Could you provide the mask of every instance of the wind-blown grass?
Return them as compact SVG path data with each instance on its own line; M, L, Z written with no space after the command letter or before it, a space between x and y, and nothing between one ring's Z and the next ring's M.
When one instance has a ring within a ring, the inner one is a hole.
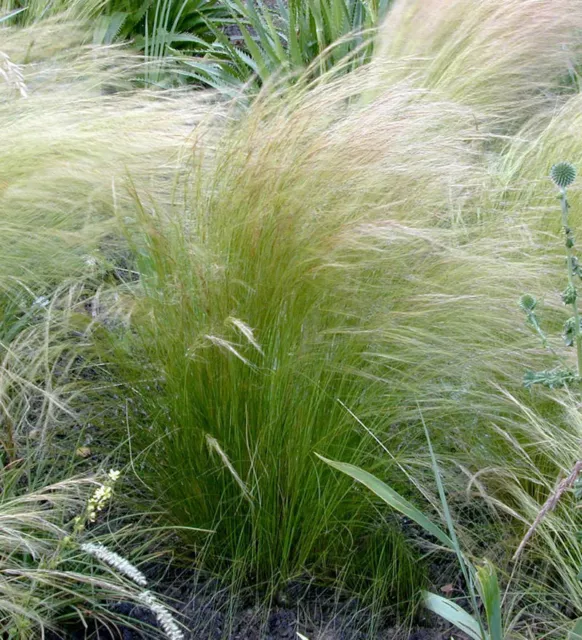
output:
M461 451L478 441L480 421L507 411L502 397L497 400L490 381L520 387L525 364L541 356L520 349L528 341L515 300L522 281L543 277L543 268L520 258L507 230L486 241L483 228L468 229L455 223L458 209L475 198L487 176L472 143L475 138L470 111L402 83L366 102L359 99L370 88L370 76L364 70L353 76L273 95L267 89L233 131L225 133L211 162L196 154L194 176L171 208L136 198L137 214L127 229L141 281L122 292L130 329L115 336L107 358L138 395L143 412L134 418L133 438L144 453L144 474L175 522L216 530L208 541L192 540L205 548L202 562L253 582L284 580L307 573L321 580L340 575L349 584L360 573L361 541L372 537L375 508L316 463L313 450L356 464L378 465L373 441L366 438L354 414L391 447L399 460L418 453L417 401L438 427L439 445ZM404 552L393 570L384 572L385 584L400 582L410 562Z
M3 16L15 13L14 17L9 19L10 23L16 22L27 25L39 22L56 15L66 15L69 20L74 19L86 19L97 11L100 5L103 6L102 0L32 0L24 4L18 0L2 0L0 3L0 16Z
M554 396L555 403L553 412L546 406L539 412L506 391L499 389L499 393L513 406L513 414L491 421L483 427L482 436L488 443L487 448L475 451L464 459L444 453L444 458L454 464L466 464L477 471L469 476L466 499L484 505L500 517L497 527L509 538L494 547L496 560L505 563L508 553L515 552L523 535L535 519L547 498L555 489L559 479L567 476L580 456L580 416L575 398L565 392ZM515 579L507 605L517 604L522 627L526 624L532 637L540 637L545 633L565 634L573 618L579 617L582 607L582 589L578 578L582 561L579 539L580 522L573 494L563 496L554 511L547 514L526 546L518 565L510 568Z
M571 66L576 54L581 17L574 0L507 0L401 0L394 3L380 30L376 56L380 77L394 77L394 71L385 63L404 58L407 62L405 74L413 74L419 84L475 109L476 123L483 118L505 126L531 115L543 105L553 102L552 92Z
M300 80L293 89L267 85L248 110L238 103L217 129L201 127L187 139L209 110L206 96L128 91L138 60L118 48L83 49L81 35L58 43L59 23L47 24L47 45L40 45L41 24L26 31L5 31L5 54L20 65L29 97L23 101L6 84L0 109L4 145L0 153L1 192L0 275L12 303L16 289L43 296L59 311L52 289L70 278L83 281L70 301L82 330L61 333L64 344L95 342L104 357L99 369L110 373L101 402L120 409L110 383L122 385L138 408L116 426L130 431L134 464L174 524L213 529L215 534L184 533L200 565L234 581L273 587L290 578L308 577L405 604L424 580L414 551L404 541L399 521L387 513L379 527L378 507L320 464L313 451L375 471L405 492L402 468L408 469L428 503L436 504L426 481L431 472L417 413L420 406L447 473L485 498L479 505L452 499L452 511L460 518L471 507L485 523L476 538L501 557L508 551L490 542L493 536L518 543L521 525L497 520L493 508L529 525L559 469L569 467L576 443L560 407L545 394L531 395L521 387L522 374L551 360L526 329L517 302L522 293L546 291L561 269L552 253L543 256L546 226L536 210L545 197L534 183L546 174L544 149L575 162L576 141L566 136L578 99L548 94L568 62L574 20L571 3L481 1L470 5L458 2L398 3L383 27L376 61L352 74ZM547 533L557 520L549 518L526 562L541 556L538 566L522 568L551 591L560 576L579 614L579 587L573 578L579 558L573 543L574 520L565 509L554 516L568 531L557 541ZM35 345L32 333L8 328L13 343ZM524 122L522 133L502 150L496 140ZM566 105L555 118L534 111L555 101ZM388 463L371 434L393 454ZM475 531L465 525L460 532L468 540Z
M418 92L402 87L397 94L379 99L369 111L344 107L356 87L350 83L312 92L305 99L290 92L286 107L278 97L256 105L251 115L221 141L218 155L208 164L199 159L199 175L174 212L144 205L137 224L129 226L141 281L134 294L130 329L115 352L133 388L138 389L152 423L134 430L134 438L155 457L152 479L175 521L217 530L209 541L208 565L224 563L247 579L275 581L312 573L321 579L348 572L344 579L353 582L361 543L349 540L366 530L368 504L345 500L346 486L318 467L311 453L318 446L362 460L366 455L358 430L344 404L354 410L371 405L385 389L369 375L380 368L377 352L384 341L380 317L399 298L386 295L397 285L415 290L414 280L402 281L419 257L428 268L434 250L426 233L406 226L406 205L416 206L417 215L438 221L438 213L431 208L470 167L459 158L463 142L442 138L436 119L458 126L459 112L444 105L414 107ZM435 162L419 154L401 155L402 144L420 138L431 141ZM388 572L380 563L384 580L394 586L406 571L414 573L405 552ZM432 180L424 198L407 199L422 175ZM392 200L403 218L385 222L385 209ZM337 152L349 150L355 164L342 164ZM380 129L370 115L373 107L384 123ZM402 169L390 178L386 168L399 164ZM378 134L401 144L378 144ZM381 173L387 177L382 184L372 178ZM366 139L367 121L375 134ZM408 162L419 169L405 171Z
M501 174L507 189L505 196L509 202L511 210L526 220L542 229L556 233L560 230L560 219L555 214L556 203L555 192L551 189L549 179L549 169L557 158L569 158L578 166L582 151L582 138L579 133L580 119L581 95L574 95L560 101L556 108L542 110L526 122L515 138L509 142L501 160ZM570 216L574 223L574 228L578 228L582 213L579 185L575 183L572 187ZM558 251L559 244L553 244Z
M16 97L9 86L1 83L0 123L3 139L0 161L1 173L0 194L2 261L0 281L15 277L30 283L38 273L44 282L58 282L65 277L82 274L92 251L111 230L111 222L116 215L123 215L123 193L116 191L116 183L130 173L136 185L159 195L164 190L167 198L171 190L171 177L180 162L179 152L187 136L208 110L206 95L153 95L132 92L129 81L141 64L137 58L118 48L80 47L74 24L50 22L41 29L38 25L27 29L3 29L2 49L21 70L28 98Z

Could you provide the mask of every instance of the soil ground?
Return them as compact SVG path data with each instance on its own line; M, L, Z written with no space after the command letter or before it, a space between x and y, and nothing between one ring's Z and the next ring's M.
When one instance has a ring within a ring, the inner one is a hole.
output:
M194 580L191 572L178 578L174 575L158 584L154 591L163 595L166 602L171 602L176 612L175 616L183 625L185 640L298 640L297 631L310 640L466 640L466 636L459 633L444 621L429 613L421 612L415 623L396 625L395 620L384 620L373 630L370 616L356 600L331 598L327 591L299 584L291 585L270 608L241 602L237 605L215 581L199 582ZM71 629L64 637L50 636L47 640L156 640L160 637L155 631L137 631L129 627L119 629L115 634L105 628L79 629ZM118 612L131 619L156 627L155 617L148 609L123 602L115 607Z

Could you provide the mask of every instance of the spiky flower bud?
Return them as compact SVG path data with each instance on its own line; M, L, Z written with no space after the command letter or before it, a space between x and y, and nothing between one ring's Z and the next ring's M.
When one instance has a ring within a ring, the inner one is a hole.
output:
M523 311L528 312L532 312L537 305L537 301L535 297L529 294L523 294L520 299L519 304Z
M571 317L565 322L562 336L566 345L570 347L574 345L574 341L576 336L576 325L575 318ZM582 319L580 319L580 328L582 331Z
M570 162L561 162L552 166L550 172L550 177L556 186L562 189L565 189L573 183L576 177L577 170Z
M577 291L575 287L568 285L561 295L564 304L572 304L576 301L577 297Z

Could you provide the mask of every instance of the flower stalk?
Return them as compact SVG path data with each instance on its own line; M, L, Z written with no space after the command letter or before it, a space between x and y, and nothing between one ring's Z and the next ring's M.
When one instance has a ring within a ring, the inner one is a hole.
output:
M569 204L567 198L566 187L560 187L560 195L562 218L562 224L565 237L565 242L568 272L568 286L562 295L563 303L571 305L573 313L572 341L576 348L577 358L577 373L578 377L582 376L582 334L580 328L580 315L578 305L578 295L574 278L577 261L574 255L574 239L571 227L569 225L568 216Z
M560 191L561 213L561 219L565 240L568 283L561 296L564 304L572 308L572 316L565 322L563 336L566 346L574 346L576 350L576 371L566 365L549 370L537 372L531 371L527 372L524 377L524 385L528 388L539 384L551 389L565 387L582 381L582 339L581 320L578 304L578 292L576 286L576 277L582 278L582 269L574 253L575 239L569 223L568 214L570 207L567 196L567 189L574 181L576 177L576 169L570 162L561 162L552 166L550 173L551 180ZM536 313L537 301L535 297L529 294L524 294L521 298L519 304L526 317L527 324L534 329L540 338L544 347L549 349L556 355L540 326Z

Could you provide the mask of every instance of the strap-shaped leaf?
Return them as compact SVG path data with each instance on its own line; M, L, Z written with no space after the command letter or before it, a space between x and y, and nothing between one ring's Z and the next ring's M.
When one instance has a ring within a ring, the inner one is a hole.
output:
M27 6L22 8L11 11L7 14L0 16L0 23L6 22L14 17L27 10Z
M482 600L485 607L489 632L491 640L503 640L503 634L501 608L501 601L500 590L496 572L494 567L489 561L485 561L485 564L477 570L476 575Z
M428 592L423 592L423 602L426 608L438 615L452 624L467 635L474 640L491 640L487 634L484 638L481 632L480 626L476 619L454 602L436 594Z
M575 622L573 627L568 634L568 640L582 640L582 618L578 618Z
M411 503L390 487L380 480L371 474L351 464L333 461L316 454L321 459L334 468L348 475L368 488L390 506L415 522L436 538L449 549L455 550L455 546L451 538L440 528L436 525Z

